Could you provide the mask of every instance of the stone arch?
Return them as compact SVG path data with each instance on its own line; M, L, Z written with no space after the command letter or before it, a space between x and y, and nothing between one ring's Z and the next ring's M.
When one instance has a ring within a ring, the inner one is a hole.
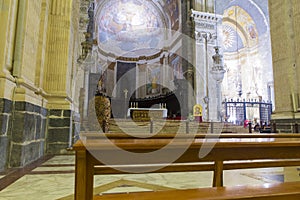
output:
M235 49L238 50L242 48L252 47L258 45L259 39L258 31L255 23L252 17L242 8L238 6L233 6L225 10L223 17L223 27L226 26L233 30L233 31L228 34L236 34L231 37L236 39L237 40L231 42L239 43L235 45L240 45Z
M230 3L224 10L222 28L223 26L223 32L227 30L227 34L224 34L225 39L231 39L233 44L228 45L228 41L224 41L224 60L227 65L229 71L226 76L224 84L227 84L227 88L237 87L235 89L241 91L230 92L229 90L224 92L226 97L233 98L238 98L241 93L241 97L246 99L251 98L255 98L268 100L267 88L263 88L267 79L268 81L272 81L272 77L269 73L267 77L264 77L267 72L272 70L272 64L264 61L264 60L268 60L263 57L266 53L262 52L262 42L265 38L265 34L268 34L269 28L268 22L265 15L259 7L252 1L238 1L238 0ZM232 33L231 37L227 35ZM271 56L270 51L269 54Z

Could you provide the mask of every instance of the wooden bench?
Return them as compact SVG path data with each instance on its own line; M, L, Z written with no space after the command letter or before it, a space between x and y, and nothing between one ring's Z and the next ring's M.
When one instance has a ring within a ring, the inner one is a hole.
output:
M178 135L170 133L162 133L164 134L147 135L154 139L165 139L172 138L176 135L177 138L192 138L190 137L199 138L300 138L300 134L264 134L254 133L250 134L246 133L238 134L233 133L227 134L180 134ZM300 166L300 159L294 159L274 160L267 159L263 160L251 160L223 161L223 170L243 169L256 168L276 167L285 166ZM180 172L185 171L189 172L196 171L214 171L215 166L215 162L202 162L198 163L172 164L166 167L161 168L159 171L155 171L152 173L165 172ZM130 167L132 172L136 168L143 168L146 172L152 167L147 165L131 166L129 165L125 166L121 166L117 167L121 170L117 170L111 167L103 165L95 166L94 175L113 174L126 174L126 172ZM140 134L130 135L123 133L106 133L106 134L94 132L81 133L85 137L97 139L101 138L116 139L120 139L141 138L145 137L145 134Z
M221 133L223 134L205 133L188 134L178 133L180 134L174 133L165 133L153 134L153 135L149 133L139 133L130 135L125 133L104 133L93 131L94 132L88 131L90 132L81 132L81 137L83 137L91 139L99 139L103 138L114 139L118 139L149 138L157 139L170 138L175 138L173 137L180 138L300 138L300 134L288 133L280 133L282 134L274 133L267 134L261 133Z
M216 143L213 149L203 158L199 158L198 154L201 147L204 143L203 139L198 138L193 141L189 147L174 163L170 165L155 171L156 172L185 171L193 171L210 170L214 171L214 175L213 186L223 186L223 169L235 169L255 167L278 166L286 166L286 163L294 163L287 166L292 166L299 165L300 153L300 138L269 138L266 136L267 141L260 138L252 138L248 135L247 138L224 139L211 138ZM93 183L93 174L122 173L122 169L142 169L146 171L150 163L145 163L141 165L125 165L117 171L113 166L104 166L100 161L96 159L90 154L89 150L93 149L102 153L111 153L114 149L109 148L103 140L103 138L97 139L93 136L88 139L84 145L80 140L73 146L76 153L76 165L75 188L75 199L92 199ZM113 143L125 150L140 153L158 150L169 143L171 139L166 137L157 139L132 139L125 138L111 139ZM185 147L186 137L178 140L176 144L172 146L173 150ZM162 164L164 159L161 157L159 162L153 162L153 164ZM169 153L173 153L171 148ZM266 163L266 159L271 159ZM232 162L234 159L239 161ZM249 161L255 159L255 162ZM89 151L86 148L88 146Z
M201 188L194 189L174 190L163 191L149 192L139 192L120 194L112 194L98 195L94 196L94 200L159 200L167 200L171 199L178 200L194 200L198 199L221 200L226 200L230 199L241 200L281 200L296 200L300 199L300 182L287 182L283 183L277 183L271 184L239 186L223 187Z

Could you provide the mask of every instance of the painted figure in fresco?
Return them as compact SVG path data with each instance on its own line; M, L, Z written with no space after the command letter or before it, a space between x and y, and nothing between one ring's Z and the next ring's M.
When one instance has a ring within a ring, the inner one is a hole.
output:
M257 36L255 28L253 24L249 24L247 27L248 32L250 37L253 39L255 39Z
M151 85L152 85L152 92L153 94L157 93L157 78L154 74L154 77L153 77Z

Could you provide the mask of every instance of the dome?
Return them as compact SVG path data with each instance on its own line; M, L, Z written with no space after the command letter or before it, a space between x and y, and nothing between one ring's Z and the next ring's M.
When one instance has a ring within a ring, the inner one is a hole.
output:
M116 56L136 57L141 50L144 55L151 55L160 51L163 47L164 31L165 26L159 11L151 1L137 0L110 0L103 3L99 12L96 17L97 22L96 23L98 34L98 45L101 50L105 52L114 54Z

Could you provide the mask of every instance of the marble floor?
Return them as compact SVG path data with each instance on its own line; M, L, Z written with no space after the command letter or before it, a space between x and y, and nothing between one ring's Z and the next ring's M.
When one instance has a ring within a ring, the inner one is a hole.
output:
M74 155L59 155L42 159L30 167L26 167L18 170L12 170L6 174L2 173L0 177L0 200L15 200L19 199L26 200L34 200L38 199L47 200L69 200L73 199L74 185ZM126 175L99 175L95 176L94 185L94 194L107 193L113 193L132 192L145 191L168 190L175 188L180 189L203 187L211 187L212 172L185 172L183 173L144 174ZM229 170L224 172L224 186L251 184L258 184L271 183L300 180L299 175L299 168L295 167L284 168L280 167L276 168L267 168L240 170Z

